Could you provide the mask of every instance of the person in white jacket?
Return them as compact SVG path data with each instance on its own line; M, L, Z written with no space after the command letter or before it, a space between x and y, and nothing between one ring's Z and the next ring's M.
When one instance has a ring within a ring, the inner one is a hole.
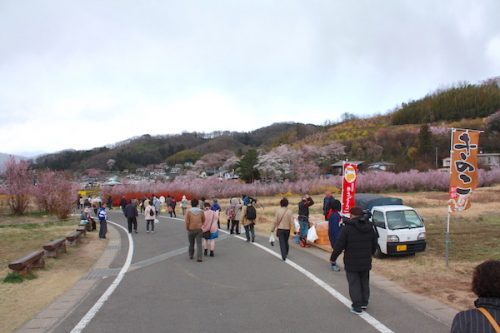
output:
M150 225L151 227L151 232L154 233L154 221L156 216L156 212L155 207L148 202L144 204L147 204L145 210L144 209L144 214L146 222L146 232L148 233L150 232L149 227Z

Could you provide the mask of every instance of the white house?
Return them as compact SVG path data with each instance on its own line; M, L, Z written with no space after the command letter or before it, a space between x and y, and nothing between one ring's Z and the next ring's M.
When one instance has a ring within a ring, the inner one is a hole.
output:
M500 166L500 153L481 153L483 154L478 154L478 163L480 167L493 168L499 168Z
M481 168L499 168L500 166L500 153L481 153L477 155L478 159L478 166ZM450 157L447 157L442 160L443 166L443 168L449 168L451 162Z

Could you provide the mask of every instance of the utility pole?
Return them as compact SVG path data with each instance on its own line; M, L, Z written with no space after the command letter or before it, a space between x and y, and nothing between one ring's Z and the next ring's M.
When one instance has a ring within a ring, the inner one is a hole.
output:
M435 166L437 170L438 168L438 147L435 147Z

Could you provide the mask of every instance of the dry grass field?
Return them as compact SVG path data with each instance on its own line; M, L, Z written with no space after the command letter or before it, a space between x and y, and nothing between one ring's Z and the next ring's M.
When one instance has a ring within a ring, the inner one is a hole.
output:
M479 188L473 196L472 207L466 211L452 216L450 226L451 241L450 246L449 267L445 263L445 235L447 215L447 204L448 194L443 192L391 193L385 193L383 195L401 197L406 205L413 206L424 219L426 225L428 246L424 253L419 253L414 256L388 257L381 259L374 259L374 272L384 276L410 290L423 295L434 298L459 310L470 308L475 297L470 290L470 285L473 268L478 264L487 259L500 259L500 186L486 188ZM258 203L264 206L258 209L259 215L257 229L262 232L269 232L274 213L279 204L280 196L259 199ZM315 204L311 209L312 221L321 221L322 196L314 196ZM299 196L289 196L290 206L296 213Z
M21 283L0 283L0 332L11 332L28 320L58 297L71 288L81 277L85 275L100 256L104 249L107 242L97 240L97 233L87 233L87 237L76 247L67 247L68 254L61 253L57 258L45 258L46 265L44 269L32 270L37 278L30 280L25 280ZM63 237L75 228L78 223L76 219L65 221L57 221L51 217L16 217L1 215L0 220L0 277L2 281L9 272L8 263L37 249L41 249L43 245L51 240Z

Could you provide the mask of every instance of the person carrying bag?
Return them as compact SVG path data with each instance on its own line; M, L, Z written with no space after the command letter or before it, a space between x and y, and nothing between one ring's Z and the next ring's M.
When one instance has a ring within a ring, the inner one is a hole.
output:
M282 259L284 261L286 260L289 250L289 243L290 232L294 227L293 214L291 210L287 208L289 202L287 198L283 198L280 202L280 208L276 211L275 220L271 232L277 231L277 236L279 240L280 248Z
M206 256L208 255L208 251L210 248L210 257L214 257L215 243L215 239L218 238L218 228L216 223L215 223L218 219L218 212L211 210L211 206L209 202L205 202L204 206L205 222L202 227L203 233L203 239L204 255Z

